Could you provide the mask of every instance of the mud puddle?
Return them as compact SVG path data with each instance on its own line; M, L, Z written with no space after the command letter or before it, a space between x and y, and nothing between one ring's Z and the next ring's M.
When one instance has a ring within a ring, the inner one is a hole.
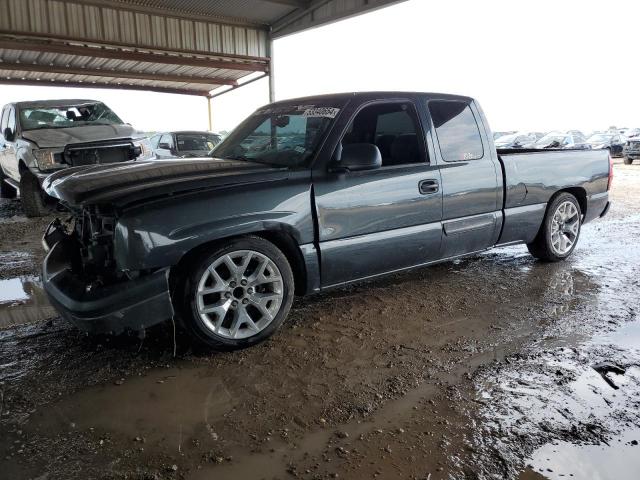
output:
M41 280L36 276L23 276L7 279L0 279L0 329L4 329L9 327L31 323L38 323L58 315L48 301L45 293L43 289Z
M590 445L577 445L566 442L560 442L544 446L538 450L530 461L531 467L519 476L519 480L534 480L543 478L551 480L560 480L568 478L602 480L637 480L640 470L640 427L625 432L611 440L610 444Z

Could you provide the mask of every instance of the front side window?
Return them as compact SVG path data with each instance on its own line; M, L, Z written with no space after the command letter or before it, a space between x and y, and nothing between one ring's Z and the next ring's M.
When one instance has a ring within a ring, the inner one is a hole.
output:
M483 157L484 152L480 132L474 115L468 103L457 101L430 101L428 105L436 133L442 157L446 161L463 161L479 159Z
M377 103L363 108L354 118L342 140L342 146L357 143L369 143L377 146L381 154L383 167L407 164L420 163L425 161L425 151L420 140L420 131L416 113L412 103L395 102L393 103Z
M99 102L95 103L86 103L75 105L66 105L51 107L33 107L20 109L20 119L22 130L65 128L90 125L119 125L123 124L122 120L110 109L104 103Z
M338 107L331 105L289 105L269 106L257 111L232 132L215 150L215 157L219 158L252 161L273 165L290 167L306 165L313 156L329 128L340 111Z

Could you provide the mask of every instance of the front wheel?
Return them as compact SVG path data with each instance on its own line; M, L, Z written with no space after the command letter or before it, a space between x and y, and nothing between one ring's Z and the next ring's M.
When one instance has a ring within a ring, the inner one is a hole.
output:
M229 241L213 251L197 257L182 279L184 293L180 310L183 323L189 332L208 347L217 350L231 350L249 347L265 340L276 332L287 316L293 300L294 284L292 269L284 254L271 243L259 237L247 237Z
M27 217L40 217L49 214L50 212L45 202L44 195L37 178L33 175L27 172L22 172L20 180L20 195L24 211Z
M624 160L624 164L627 165L631 165L633 163L633 159L632 159L629 157L625 157Z
M577 244L580 233L582 217L580 206L576 198L567 192L558 195L551 202L544 218L542 227L533 242L527 245L530 253L535 257L544 261L555 262L563 260L570 256Z

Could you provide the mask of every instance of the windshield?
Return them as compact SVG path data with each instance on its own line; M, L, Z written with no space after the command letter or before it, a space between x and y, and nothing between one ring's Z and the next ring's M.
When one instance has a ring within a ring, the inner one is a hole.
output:
M40 129L63 128L90 125L122 125L123 123L121 119L103 103L98 102L96 103L87 103L76 105L71 105L52 107L41 107L25 108L20 110L20 123L23 131Z
M177 149L179 152L190 151L199 151L208 153L210 151L221 142L221 138L219 136L211 134L187 133L177 133L176 138Z
M215 150L214 155L219 158L253 161L281 166L299 166L305 164L313 155L328 128L341 109L332 106L296 105L270 107L259 110L246 120L225 140Z
M597 134L592 136L588 139L589 144L590 143L605 143L609 141L613 138L613 135L599 134Z

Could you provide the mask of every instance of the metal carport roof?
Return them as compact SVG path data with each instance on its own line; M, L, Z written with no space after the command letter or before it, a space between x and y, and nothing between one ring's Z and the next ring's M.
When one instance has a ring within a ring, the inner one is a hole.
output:
M251 80L273 75L271 46L274 39L405 0L71 0L0 0L0 84L46 85L133 89L206 96L210 97L220 92L220 87L235 88Z

